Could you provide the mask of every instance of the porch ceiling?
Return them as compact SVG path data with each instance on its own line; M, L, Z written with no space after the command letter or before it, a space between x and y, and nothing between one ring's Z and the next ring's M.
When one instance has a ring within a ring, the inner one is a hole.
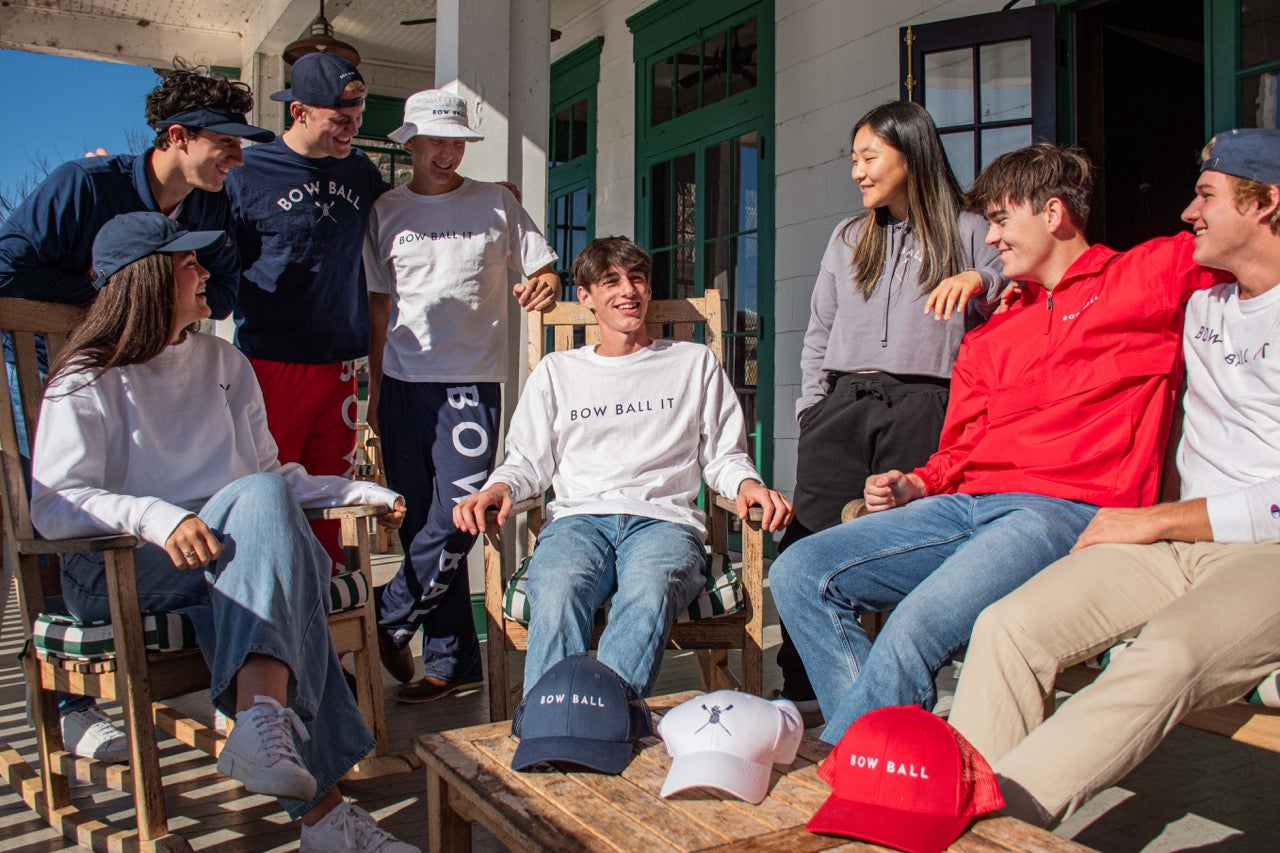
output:
M319 0L8 0L0 5L0 47L144 65L167 66L175 54L208 65L241 67L254 51L277 54L291 41L304 34L319 10ZM365 60L380 64L434 67L434 25L400 26L400 20L435 16L435 0L327 0L325 10L337 37L355 45Z

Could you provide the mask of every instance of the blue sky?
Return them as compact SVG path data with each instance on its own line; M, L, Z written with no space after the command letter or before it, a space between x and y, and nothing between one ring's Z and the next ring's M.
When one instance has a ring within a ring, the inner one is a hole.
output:
M113 154L130 152L125 129L141 133L149 140L151 135L144 121L144 97L159 81L150 68L6 50L0 50L0 78L9 81L8 121L0 125L0 189L15 188L25 174L33 173L32 159L44 155L52 165L83 155L85 151L101 146Z

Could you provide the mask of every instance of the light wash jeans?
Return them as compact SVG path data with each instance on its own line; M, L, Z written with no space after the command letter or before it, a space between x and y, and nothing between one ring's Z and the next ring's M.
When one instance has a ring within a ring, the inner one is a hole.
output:
M891 510L874 513L797 541L774 561L770 573L772 593L780 615L801 655L827 722L821 739L835 745L848 727L864 713L885 706L912 704L931 709L937 700L933 678L967 640L979 613L1067 552L1098 509L1093 505L1024 493L973 496L960 494L931 496ZM895 610L873 644L857 620L860 613Z
M690 526L633 515L574 515L556 519L542 529L529 566L527 585L531 615L524 681L526 695L549 668L568 656L587 652L596 611L612 596L608 620L600 640L597 657L644 696L648 696L657 677L668 636L678 614L692 602L704 584L706 550L699 532Z
M302 717L311 739L298 745L299 756L318 783L316 798L307 803L281 798L281 803L295 819L321 799L376 744L344 679L328 628L330 561L284 480L276 474L259 473L232 482L212 496L198 513L224 544L223 554L203 571L176 569L163 549L147 543L134 552L140 603L144 611L181 611L191 619L211 675L211 694L215 706L225 714L235 714L235 676L249 654L258 653L283 661L290 669L287 704ZM101 554L72 555L63 561L63 590L69 612L83 621L109 618Z

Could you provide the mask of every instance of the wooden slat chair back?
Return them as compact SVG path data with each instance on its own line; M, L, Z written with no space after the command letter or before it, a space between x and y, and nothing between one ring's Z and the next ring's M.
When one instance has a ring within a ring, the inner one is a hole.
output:
M138 542L133 536L117 535L65 540L40 540L31 521L24 454L29 460L29 447L21 447L8 382L0 383L0 506L3 512L5 572L16 571L22 628L28 639L22 662L36 738L37 761L34 765L9 744L0 748L0 773L25 802L55 829L82 846L103 850L146 846L158 849L190 850L187 840L169 832L155 728L159 727L190 746L216 756L226 736L166 706L155 702L209 687L209 673L198 648L159 652L147 650L132 553ZM31 640L39 617L60 594L59 555L95 551L104 553L114 653L88 660L37 652ZM28 445L35 435L42 394L41 372L37 360L36 337L44 337L51 364L84 314L81 308L0 297L0 331L12 336L22 411ZM370 757L356 767L356 776L408 770L416 760L388 754L372 597L366 594L357 608L331 615L330 628L339 651L355 652L358 704L379 744ZM121 703L131 756L127 765L107 765L72 755L62 744L56 690ZM364 578L345 577L344 590L372 590L367 519L378 510L360 506L311 511L308 515L339 520L349 568ZM109 825L83 812L70 796L72 781L131 792L135 806L135 825Z
M737 687L758 695L762 692L763 539L758 508L742 526L741 594L745 602L740 612L674 624L668 648L697 650L704 688ZM502 531L491 514L485 537L485 598L488 644L490 718L495 721L511 717L523 689L518 677L513 686L509 668L509 652L527 649L527 627L503 615L504 593L515 568L507 563ZM651 301L646 319L649 337L693 341L701 329L703 341L723 364L722 307L720 292L710 289L700 298ZM545 313L528 314L528 366L533 369L547 351L548 336L552 351L572 350L576 336L587 344L599 343L600 335L594 314L580 303L564 302ZM708 530L713 553L726 553L734 503L708 489ZM514 508L513 517L523 514L527 517L527 549L531 552L544 520L543 498L523 501ZM741 649L741 677L735 676L728 664L727 649ZM593 647L600 637L598 628L592 641Z

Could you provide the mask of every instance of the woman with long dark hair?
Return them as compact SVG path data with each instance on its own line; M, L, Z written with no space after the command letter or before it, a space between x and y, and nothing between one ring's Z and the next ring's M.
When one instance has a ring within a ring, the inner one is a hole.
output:
M342 674L327 625L329 560L313 534L301 508L371 502L388 507L381 523L394 529L404 517L401 497L375 484L308 474L299 464L280 465L267 425L261 392L246 359L224 340L194 330L210 312L203 293L208 276L194 252L225 238L222 232L188 232L163 214L143 212L120 215L103 226L93 247L98 296L55 364L42 408L33 455L32 520L43 535L59 539L125 532L142 541L135 554L139 600L146 611L181 611L191 620L210 672L213 704L236 719L217 767L252 792L280 797L290 816L303 819L302 850L413 851L378 828L370 815L343 800L335 783L375 745ZM83 621L109 619L101 554L72 554L62 561L63 596L70 614Z
M915 468L936 450L948 400L949 377L966 325L978 320L974 309L993 310L1003 283L998 251L983 242L988 226L982 216L962 211L962 192L946 158L936 126L923 106L907 102L890 102L874 108L852 127L852 176L861 193L864 211L837 224L821 261L802 353L802 391L795 407L800 427L794 519L779 547L839 523L842 505L861 495L866 477L878 471ZM778 658L784 674L783 695L815 713L817 704L786 630ZM985 296L965 307L969 296L979 291Z

